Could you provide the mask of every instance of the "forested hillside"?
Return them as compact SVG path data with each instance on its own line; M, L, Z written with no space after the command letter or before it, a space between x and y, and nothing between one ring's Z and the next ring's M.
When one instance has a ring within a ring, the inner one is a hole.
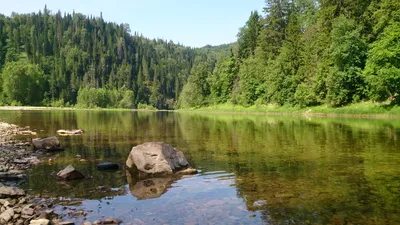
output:
M251 12L249 19L239 31L237 43L213 47L209 46L196 49L162 40L150 40L130 31L129 25L105 22L101 15L97 17L87 16L77 13L68 14L52 13L44 7L43 12L28 14L14 14L10 17L0 16L0 88L2 104L67 106L76 105L83 107L117 107L132 108L150 106L161 109L196 107L225 103L239 104L244 106L269 104L299 106L303 107L323 104L338 106L368 100L399 104L398 89L400 85L400 1L384 0L267 0L262 12Z
M390 104L399 104L398 90L400 86L400 1L383 0L267 0L263 13L252 12L249 19L238 33L238 51L230 57L217 62L213 71L207 62L193 69L188 84L184 87L180 100L181 106L190 107L229 102L246 106L257 104L268 104L297 106L301 107L324 104L332 106L340 106L360 101L384 101Z
M105 22L102 17L90 17L77 13L63 15L59 12L53 15L45 6L43 12L28 14L19 14L13 13L11 17L0 16L0 69L2 73L2 92L1 103L7 104L68 106L78 104L83 107L124 107L129 108L136 107L140 104L148 104L158 108L173 108L194 64L198 61L207 61L214 63L216 56L212 47L205 48L200 51L174 43L161 40L151 40L135 34L131 35L129 25Z

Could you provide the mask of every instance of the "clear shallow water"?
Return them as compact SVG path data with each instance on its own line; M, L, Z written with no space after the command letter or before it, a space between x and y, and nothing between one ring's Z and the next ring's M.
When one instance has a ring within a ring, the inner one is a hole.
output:
M121 219L127 224L317 224L400 224L400 143L398 138L400 133L400 120L281 117L261 115L230 115L162 112L94 111L0 111L0 119L23 126L29 126L41 136L55 135L57 129L85 129L84 135L72 137L58 137L66 150L51 156L53 164L44 163L33 168L25 185L32 193L51 197L79 199L76 209L93 210L85 217L90 221L112 216ZM191 163L202 171L197 175L184 177L178 180L167 179L142 181L133 180L123 169L116 172L101 172L94 169L98 162L112 161L123 165L132 146L148 141L163 141L182 150ZM55 173L70 163L93 179L64 183L57 181ZM111 186L114 191L99 192L95 189L99 186ZM68 216L68 208L58 207L58 211ZM82 162L75 158L78 153L88 161Z

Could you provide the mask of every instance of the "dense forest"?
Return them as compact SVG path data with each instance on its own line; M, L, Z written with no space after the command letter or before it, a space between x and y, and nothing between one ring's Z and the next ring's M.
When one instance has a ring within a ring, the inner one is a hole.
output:
M237 43L218 46L208 46L201 48L192 48L164 40L151 40L136 33L132 34L129 25L105 22L102 17L87 16L77 13L52 13L46 8L38 13L24 14L13 13L9 18L0 14L0 103L7 105L30 105L141 108L145 107L163 109L195 107L226 103L248 106L273 104L304 107L324 104L332 106L340 106L361 101L373 101L399 104L398 89L400 85L400 1L381 0L266 0L263 12L253 11L244 26L238 30Z

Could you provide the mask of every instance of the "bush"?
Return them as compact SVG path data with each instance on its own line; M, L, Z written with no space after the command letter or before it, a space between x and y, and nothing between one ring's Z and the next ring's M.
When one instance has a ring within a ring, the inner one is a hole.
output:
M123 98L120 102L119 105L120 108L133 108L134 96L134 95L133 91L129 90L126 90Z
M124 108L133 108L134 96L133 91L124 89L116 90L117 89L110 90L103 88L82 88L78 90L77 103L77 107L86 108L119 108L117 107Z
M2 83L4 93L9 103L16 105L36 105L41 104L44 97L44 92L43 92L45 85L44 73L39 66L31 64L25 60L18 60L20 61L6 63L2 73L3 85Z
M157 110L156 108L150 105L139 103L137 109L142 110Z

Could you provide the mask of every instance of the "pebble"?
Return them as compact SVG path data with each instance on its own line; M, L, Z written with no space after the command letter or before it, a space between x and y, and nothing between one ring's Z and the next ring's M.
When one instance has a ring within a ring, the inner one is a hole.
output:
M75 223L73 222L67 221L62 222L58 223L58 225L75 225Z
M47 219L38 219L36 220L32 220L30 221L30 225L47 225L51 222Z

